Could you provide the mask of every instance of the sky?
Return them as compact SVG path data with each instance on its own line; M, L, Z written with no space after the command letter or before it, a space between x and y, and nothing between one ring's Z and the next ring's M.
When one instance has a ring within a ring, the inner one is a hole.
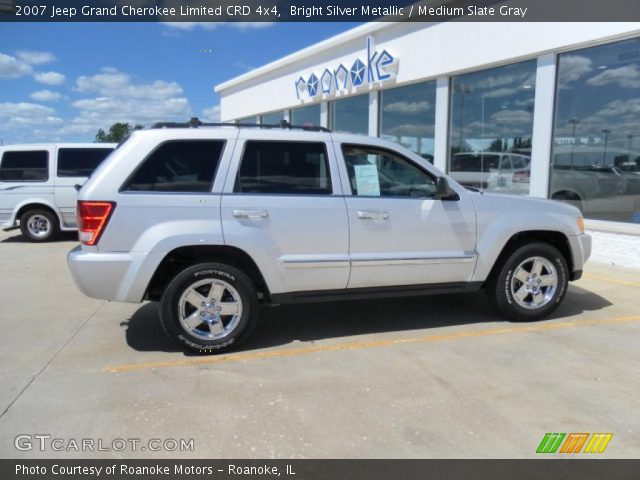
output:
M213 91L214 86L281 57L356 26L352 23L310 23L301 23L196 24L128 23L0 23L0 142L5 144L63 141L92 141L99 128L106 129L116 121L149 125L157 121L185 121L194 116L210 121L219 121L219 96Z

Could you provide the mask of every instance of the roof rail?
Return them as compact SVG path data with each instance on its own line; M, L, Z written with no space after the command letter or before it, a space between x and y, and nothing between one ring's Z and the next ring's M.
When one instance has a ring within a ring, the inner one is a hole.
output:
M187 122L182 123L178 122L162 122L156 123L151 126L152 129L169 128L187 128L210 127L227 127L273 129L292 129L308 131L331 132L331 130L321 126L305 125L292 125L284 119L277 124L258 124L236 123L219 123L207 123L200 121L198 118L194 117Z

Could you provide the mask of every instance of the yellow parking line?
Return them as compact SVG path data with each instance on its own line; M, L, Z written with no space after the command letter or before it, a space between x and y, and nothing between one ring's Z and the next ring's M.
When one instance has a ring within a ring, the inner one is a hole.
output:
M119 373L139 370L186 366L209 365L213 364L295 356L321 352L368 349L396 345L424 343L503 334L542 331L576 327L622 323L640 321L640 315L602 319L550 323L530 324L508 327L434 335L401 339L393 339L353 342L328 345L309 346L281 350L261 351L214 356L190 358L137 364L132 364L106 367L104 371L110 373Z
M592 273L586 273L582 276L589 279L598 280L607 282L617 284L634 287L640 287L640 283L636 282L621 280L605 276L590 274Z

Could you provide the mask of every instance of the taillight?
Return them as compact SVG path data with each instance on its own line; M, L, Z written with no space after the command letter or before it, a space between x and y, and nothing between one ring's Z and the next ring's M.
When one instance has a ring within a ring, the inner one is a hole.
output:
M523 170L521 171L516 171L513 173L512 180L513 183L530 183L530 170Z
M107 224L112 213L115 208L115 202L91 201L78 201L77 206L77 210L79 239L82 244L90 246L95 245L98 241Z

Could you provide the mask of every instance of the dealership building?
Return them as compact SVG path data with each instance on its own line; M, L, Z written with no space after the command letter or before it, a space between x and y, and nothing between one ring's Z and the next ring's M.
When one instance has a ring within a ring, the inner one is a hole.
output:
M223 121L273 124L285 120L294 125L314 124L332 129L382 137L404 145L466 185L489 191L564 200L581 207L590 228L640 234L640 23L472 23L466 22L412 23L370 22L304 49L216 86L221 99L221 117Z

